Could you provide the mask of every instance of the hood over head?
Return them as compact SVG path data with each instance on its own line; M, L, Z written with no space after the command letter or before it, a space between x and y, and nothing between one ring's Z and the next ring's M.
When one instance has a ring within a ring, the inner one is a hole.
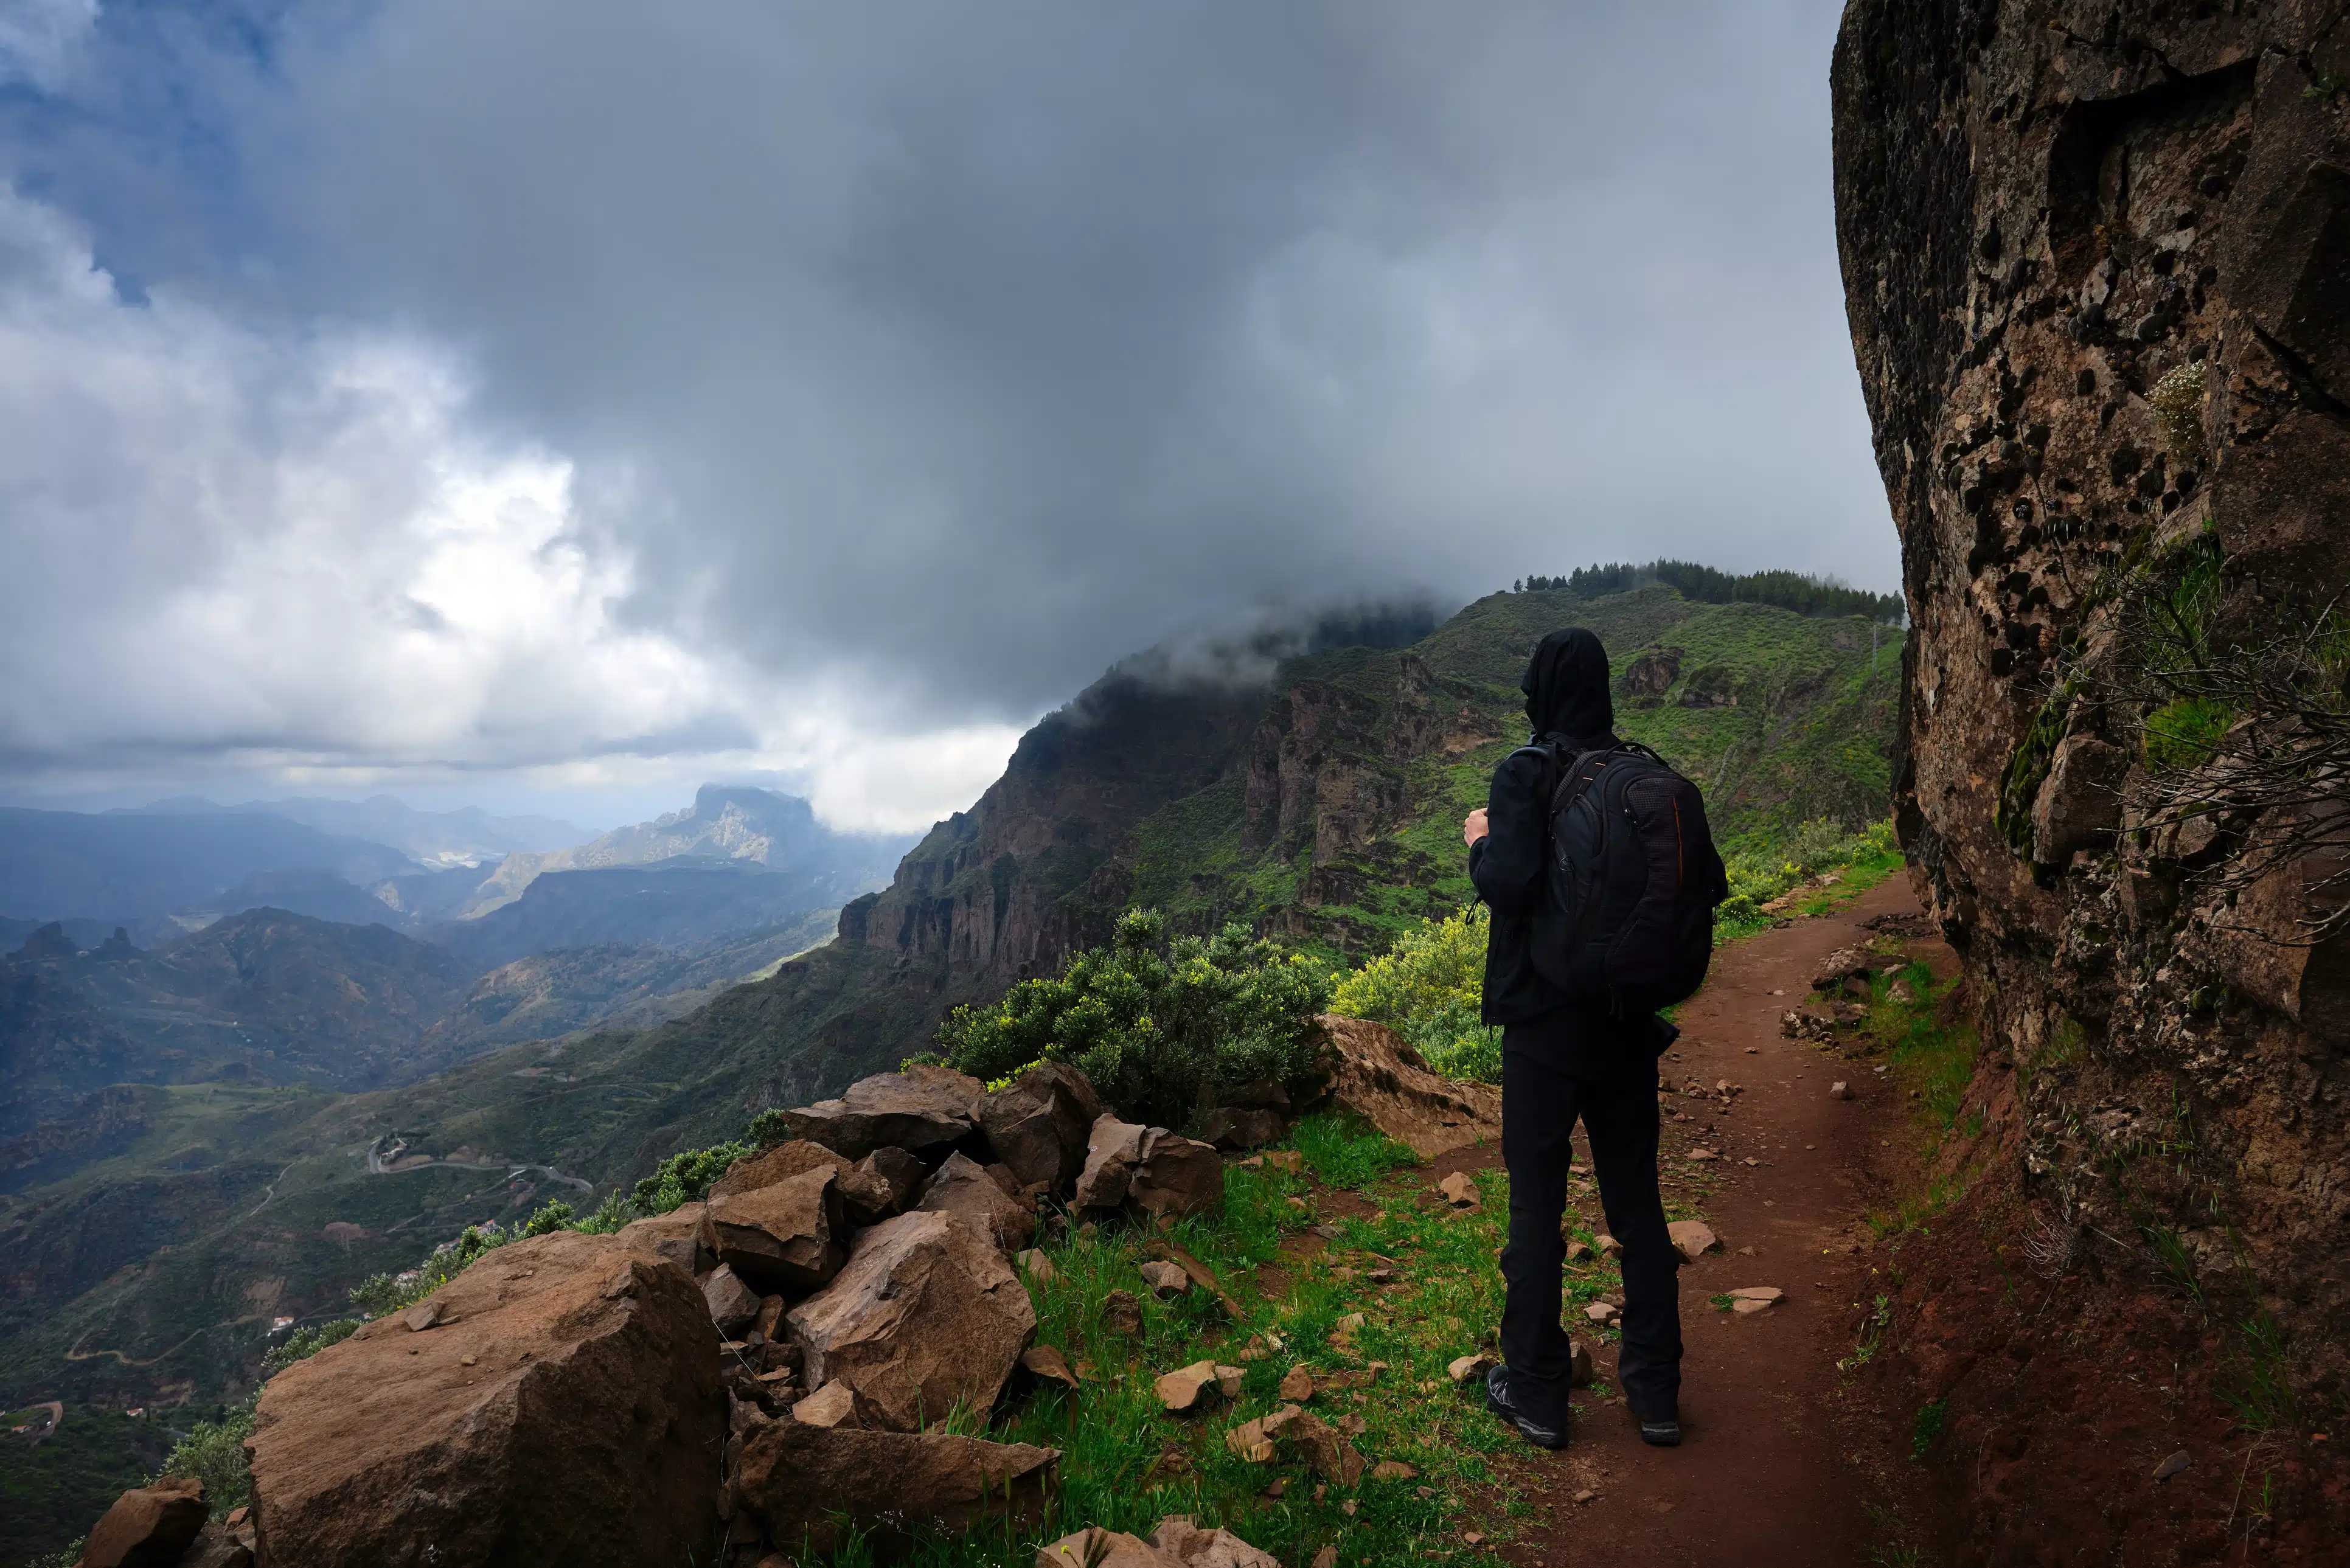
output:
M1607 656L1598 637L1586 629L1570 628L1548 634L1534 652L1521 684L1527 699L1524 708L1537 735L1557 734L1591 741L1612 735L1613 713Z

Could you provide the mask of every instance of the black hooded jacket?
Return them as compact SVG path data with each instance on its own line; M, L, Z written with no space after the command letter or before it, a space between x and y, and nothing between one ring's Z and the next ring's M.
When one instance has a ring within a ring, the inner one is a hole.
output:
M1597 636L1579 628L1552 633L1535 649L1522 682L1534 734L1528 749L1515 752L1496 770L1488 795L1488 835L1470 847L1471 877L1492 918L1481 1015L1487 1025L1540 1023L1578 1071L1596 1077L1651 1074L1667 1033L1654 1016L1617 1017L1603 1004L1574 1003L1535 971L1529 949L1531 915L1545 890L1549 806L1559 766L1541 747L1563 758L1615 743L1607 656Z

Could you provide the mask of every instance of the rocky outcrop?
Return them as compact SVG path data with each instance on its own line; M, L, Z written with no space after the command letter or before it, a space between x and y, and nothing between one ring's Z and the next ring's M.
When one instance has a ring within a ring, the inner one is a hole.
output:
M2093 1251L2130 1278L2189 1277L2232 1314L2273 1312L2289 1345L2289 1377L2311 1390L2350 1374L2350 1253L2340 1245L2350 1156L2350 1019L2340 1007L2350 940L2326 925L2341 845L2322 829L2340 806L2323 732L2339 733L2339 673L2307 642L2350 577L2350 33L2337 6L2274 0L2190 7L2137 0L2090 9L2050 0L1856 1L1847 8L1832 69L1838 234L1856 353L1902 553L1910 616L1895 818L1918 890L1964 957L1987 1050L1985 1099L2013 1085L2024 1127L2010 1155L2052 1267Z
M515 1242L486 1256L433 1295L443 1310L435 1327L412 1332L400 1316L381 1319L272 1378L262 1392L250 1444L260 1561L307 1568L549 1564L668 1564L696 1542L714 1540L726 1404L718 1382L718 1338L693 1278L667 1260L613 1237L559 1232Z
M1316 1020L1326 1040L1327 1103L1336 1108L1360 1116L1426 1159L1482 1140L1498 1144L1501 1127L1499 1091L1490 1086L1457 1082L1437 1075L1401 1037L1383 1024L1326 1013Z
M1029 1296L991 1236L948 1213L914 1211L861 1232L847 1264L829 1286L791 1310L785 1321L791 1336L805 1352L806 1379L812 1388L836 1380L849 1385L879 1427L910 1432L960 1407L983 1413L990 1410L1037 1326Z
M754 1418L732 1446L725 1505L734 1524L729 1538L743 1544L760 1539L795 1562L809 1562L833 1549L844 1522L863 1523L885 1550L924 1532L960 1532L991 1521L1008 1521L1014 1529L1041 1519L1045 1492L1060 1457L1057 1450L940 1433L879 1431Z

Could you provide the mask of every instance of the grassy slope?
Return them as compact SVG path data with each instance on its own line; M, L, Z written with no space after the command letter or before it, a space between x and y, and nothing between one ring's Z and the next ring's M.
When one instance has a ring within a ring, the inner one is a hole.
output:
M344 1288L475 1220L515 1215L560 1192L536 1177L442 1168L366 1177L359 1158L372 1138L397 1130L434 1153L467 1146L609 1183L639 1176L658 1153L733 1136L753 1104L781 1091L796 1103L917 1049L957 990L944 968L892 970L879 943L862 950L837 944L798 958L770 981L728 990L694 1015L660 1028L512 1046L403 1090L348 1097L174 1090L173 1110L134 1144L52 1183L0 1200L0 1388L6 1397L221 1397L253 1375L266 1323L252 1290L306 1320L338 1312ZM1243 846L1248 731L1231 714L1201 716L1201 732L1243 740L1217 756L1189 756L1157 732L1133 813L1125 836L1060 823L1030 863L1011 869L1071 906L1131 895L1196 920L1252 917L1335 947L1371 948L1405 921L1467 900L1456 825L1523 724L1515 684L1526 652L1545 630L1578 622L1601 633L1622 668L1652 643L1682 649L1685 675L1715 663L1736 668L1737 708L1618 707L1622 731L1650 742L1710 788L1725 833L1761 833L1807 816L1872 816L1880 806L1898 646L1888 630L1871 675L1866 622L1812 620L1754 606L1696 606L1653 587L1588 603L1555 593L1489 596L1408 650L1345 649L1296 662L1281 678L1291 691L1315 682L1357 700L1367 719L1333 753L1360 776L1397 782L1402 811L1373 837L1323 862ZM1397 684L1407 655L1427 668L1433 711L1448 723L1467 713L1465 749L1397 761ZM950 860L956 835L944 824L908 860ZM64 1358L78 1341L152 1365ZM322 1234L333 1220L361 1226L366 1236L345 1245ZM999 864L957 867L954 882L1005 876ZM213 1164L173 1169L197 1147L213 1150Z

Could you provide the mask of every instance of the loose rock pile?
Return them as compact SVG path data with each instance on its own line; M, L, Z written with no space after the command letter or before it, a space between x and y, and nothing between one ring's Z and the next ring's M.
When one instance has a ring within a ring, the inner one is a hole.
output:
M1117 1118L1074 1067L1045 1063L998 1090L940 1066L864 1078L836 1098L785 1113L793 1138L733 1165L701 1200L603 1236L563 1231L500 1247L413 1308L375 1322L268 1382L250 1441L254 1508L208 1526L201 1486L170 1481L127 1494L93 1534L90 1562L277 1566L667 1564L686 1552L739 1568L822 1553L849 1527L883 1547L912 1532L1040 1518L1061 1454L938 1429L953 1413L990 1413L1014 1376L1079 1385L1055 1348L1038 1345L1028 1283L1051 1275L1037 1241L1040 1213L1158 1220L1213 1212L1222 1204L1224 1158L1214 1145ZM1492 1107L1454 1096L1380 1026L1326 1019L1333 1048L1327 1100L1411 1141L1436 1145L1498 1132ZM1146 1542L1089 1531L1047 1550L1210 1568L1267 1568L1273 1560L1224 1532L1170 1519ZM1202 1123L1234 1149L1285 1133L1290 1106L1278 1085L1253 1085ZM1363 1462L1336 1429L1295 1410L1268 1419L1266 1435L1351 1484ZM1196 1261L1159 1242L1149 1282L1163 1293L1222 1288ZM1240 1369L1206 1364L1173 1376L1187 1409L1235 1393ZM1130 1294L1113 1291L1105 1317L1139 1317Z

